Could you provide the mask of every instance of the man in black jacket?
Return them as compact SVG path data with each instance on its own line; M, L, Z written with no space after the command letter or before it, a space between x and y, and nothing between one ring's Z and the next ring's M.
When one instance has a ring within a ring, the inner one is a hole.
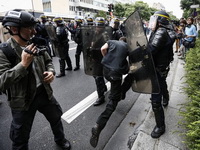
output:
M98 143L98 139L101 132L106 125L110 117L115 110L119 101L121 100L121 90L122 76L123 74L127 74L129 69L128 63L126 59L128 55L128 48L125 37L121 37L119 41L115 40L110 40L101 47L101 51L103 56L102 63L104 67L103 69L104 75L104 76L107 80L111 82L111 88L109 97L109 101L106 106L106 108L98 118L96 124L92 129L92 136L90 140L90 144L94 147L96 147Z

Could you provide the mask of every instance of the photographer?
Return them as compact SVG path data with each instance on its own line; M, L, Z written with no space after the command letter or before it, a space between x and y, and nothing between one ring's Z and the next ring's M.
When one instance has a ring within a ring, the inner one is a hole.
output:
M12 121L10 131L10 138L12 141L12 149L15 150L28 150L28 143L33 122L35 115L37 110L45 116L49 122L54 135L54 139L57 145L64 149L70 150L70 145L69 141L65 139L65 137L61 120L62 111L60 106L56 100L53 95L53 91L50 85L54 78L55 70L53 65L52 60L48 53L45 50L40 56L40 53L38 54L39 47L33 43L29 44L30 40L36 33L35 27L36 21L34 17L29 13L25 11L9 11L5 16L3 20L3 26L8 30L12 37L0 48L0 91L6 92L8 97L8 101L11 108L12 117ZM14 61L10 62L10 56L15 56ZM10 55L7 56L5 50L10 52Z

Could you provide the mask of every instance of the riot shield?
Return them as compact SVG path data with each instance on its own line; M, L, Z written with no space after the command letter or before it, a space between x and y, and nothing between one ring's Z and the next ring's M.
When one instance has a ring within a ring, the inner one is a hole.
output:
M127 34L126 37L130 55L129 56L130 69L129 73L130 73L133 81L132 86L132 90L136 92L145 93L149 94L152 93L159 93L160 90L154 65L151 54L147 49L147 44L148 42L146 36L144 32L143 25L138 11L135 12L129 16L125 22L125 30Z
M52 25L45 25L45 28L49 37L52 48L52 49L57 57L61 57L60 56L58 48L59 49L58 41L56 33L56 30L54 26Z
M85 74L93 76L103 76L103 66L101 63L101 61L103 57L101 53L101 47L110 39L111 39L112 34L112 30L111 27L107 26L106 27L102 26L82 26L81 29L82 38L83 46L83 52L84 68Z

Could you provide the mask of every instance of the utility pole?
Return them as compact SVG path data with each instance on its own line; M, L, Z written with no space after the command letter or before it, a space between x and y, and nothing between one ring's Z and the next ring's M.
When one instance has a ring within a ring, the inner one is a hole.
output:
M31 0L32 6L32 13L35 18L34 8L34 5L33 0Z

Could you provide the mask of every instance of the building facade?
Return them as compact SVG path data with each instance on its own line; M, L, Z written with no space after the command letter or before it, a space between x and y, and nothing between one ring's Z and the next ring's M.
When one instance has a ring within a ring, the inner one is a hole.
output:
M32 0L32 11L35 12L44 12L44 14L50 17L54 17L59 16L64 18L68 18L70 19L78 17L81 18L93 17L99 11L103 11L107 12L108 10L108 4L114 4L119 2L122 3L132 3L132 0Z

